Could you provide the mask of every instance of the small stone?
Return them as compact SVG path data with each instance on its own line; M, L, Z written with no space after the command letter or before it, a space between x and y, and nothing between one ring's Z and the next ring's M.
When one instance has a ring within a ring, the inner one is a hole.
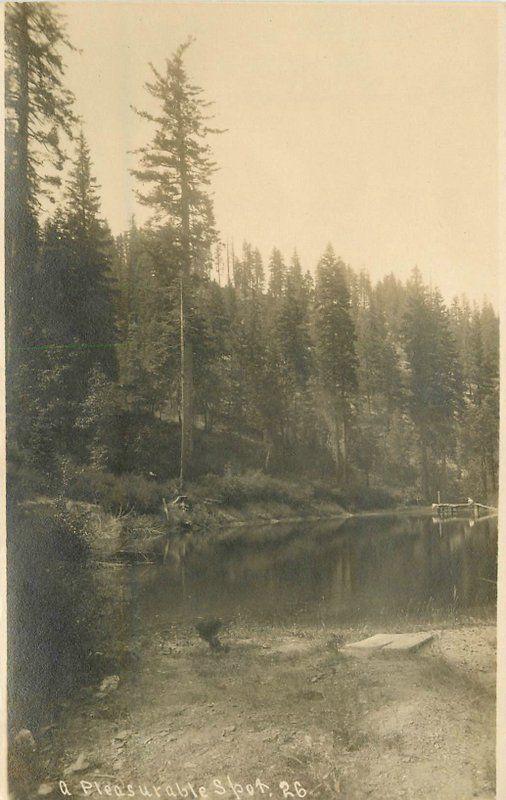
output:
M42 796L47 796L51 794L54 790L54 786L52 784L48 783L44 783L39 786L37 791L37 795Z
M27 751L35 751L36 746L35 740L31 731L27 729L21 729L17 734L14 739L14 743L20 750Z
M124 740L128 738L131 735L132 731L130 730L122 730L114 735L113 740Z
M75 762L70 765L64 770L64 774L67 775L87 770L90 766L89 762L86 759L84 752L81 752Z
M99 693L104 694L117 689L121 678L117 675L110 675L103 679L99 689Z

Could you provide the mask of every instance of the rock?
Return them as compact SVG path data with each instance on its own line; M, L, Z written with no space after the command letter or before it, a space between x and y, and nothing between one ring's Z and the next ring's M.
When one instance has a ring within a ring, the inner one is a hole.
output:
M236 731L236 725L231 725L226 727L225 727L222 732L222 736L225 736Z
M110 675L103 679L99 689L99 694L104 694L108 693L117 689L120 681L119 675Z
M64 775L74 774L75 773L82 772L90 768L90 763L86 759L84 752L81 752L75 761L64 770Z
M54 790L54 786L52 784L48 783L44 783L39 786L37 791L37 795L42 796L47 796L51 794Z
M128 729L119 732L114 735L113 740L125 740L131 735L132 731Z
M21 752L34 752L36 749L36 744L35 740L31 731L27 729L21 729L14 738L14 744L17 750Z

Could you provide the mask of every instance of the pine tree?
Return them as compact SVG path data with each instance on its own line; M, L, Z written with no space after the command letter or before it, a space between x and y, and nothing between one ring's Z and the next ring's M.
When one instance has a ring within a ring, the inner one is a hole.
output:
M12 347L22 346L33 326L32 313L37 289L35 272L38 238L37 218L42 196L47 195L52 199L52 188L60 183L59 174L63 166L64 156L60 140L61 133L72 136L72 126L76 119L72 111L73 97L63 84L64 66L60 51L62 47L71 48L60 15L50 3L7 3L5 19L6 67L6 235L5 239L6 271L7 341L8 360L13 354Z
M73 429L80 412L80 406L88 391L88 382L93 371L100 368L106 380L113 381L117 374L116 351L116 331L114 318L113 291L110 268L112 260L112 239L105 225L98 217L99 203L96 183L91 173L90 155L83 134L78 138L76 157L71 169L66 191L66 207L58 211L45 225L41 246L39 303L37 307L37 328L39 337L36 349L38 360L36 372L41 379L37 382L42 391L32 390L37 407L31 426L32 431L44 428L47 450L56 455L72 453L82 457L85 444Z
M120 348L121 381L128 387L132 402L135 407L144 403L145 409L157 417L172 417L179 413L179 324L180 308L178 262L173 232L170 228L155 229L148 226L131 233L127 255L127 269L130 296L128 325L125 345Z
M305 438L308 430L308 388L311 366L311 347L309 313L310 309L310 296L296 252L285 274L284 284L281 295L275 303L271 297L271 326L269 330L269 340L271 344L271 352L275 356L276 382L279 388L279 398L282 404L282 424L285 454L285 458L294 458L301 440Z
M344 263L337 259L330 244L318 265L316 275L314 321L315 351L318 382L322 390L329 413L328 417L336 466L340 478L347 480L348 454L347 449L349 434L352 398L357 388L357 359L355 349L356 335L350 309L350 296L345 277Z
M438 292L431 292L424 286L419 272L415 270L408 285L408 297L404 325L403 338L409 371L408 392L408 407L417 432L420 460L422 495L428 500L435 495L436 490L446 488L447 474L447 459L455 451L455 434L460 407L461 387L461 373L456 344L451 331L450 317Z
M472 493L479 492L482 497L495 502L497 498L498 480L499 404L499 341L498 318L489 304L484 304L482 309L475 308L470 317L467 344L467 359L465 405L461 428L461 458L466 468L467 476L467 492Z
M268 293L273 302L280 300L284 289L286 277L286 268L280 249L274 248L269 261L269 278Z
M405 285L391 273L383 278L375 287L375 296L378 304L388 320L389 326L395 337L400 337L404 326L404 317L406 309L407 293Z
M195 309L193 315L193 327L195 344L195 384L197 400L196 409L203 417L205 431L210 432L222 414L223 397L222 393L225 376L225 363L228 352L227 346L230 327L230 320L227 313L225 298L218 283L211 281L202 281L196 292Z
M290 378L292 389L303 390L307 385L310 370L311 346L309 324L309 313L310 299L304 279L298 256L295 252L291 263L286 272L284 290L280 299L276 322L276 330L280 345L284 367Z
M193 344L188 326L193 272L210 264L210 248L215 239L214 223L210 198L206 190L215 167L206 138L208 134L218 132L208 126L205 110L208 105L200 96L203 90L190 83L183 64L183 57L190 44L191 39L178 48L172 58L167 60L164 74L160 73L151 64L154 80L145 85L149 93L159 103L160 109L157 115L137 110L139 115L155 125L156 129L151 143L140 149L140 168L132 171L139 181L152 186L148 193L138 193L140 201L154 209L156 221L171 226L178 265L180 289L181 399L181 436L180 489L182 493L191 464L193 429Z
M68 271L69 275L68 285L72 293L68 299L72 313L67 316L71 319L70 334L73 340L84 346L88 346L90 355L86 359L87 364L100 365L109 378L114 379L118 373L115 350L116 328L113 301L114 288L112 274L113 242L109 229L99 216L100 207L99 188L92 173L91 156L82 130L77 140L76 154L67 183L65 196L66 204L66 233L68 241L69 255ZM83 373L87 373L91 367L83 364Z
M393 336L388 326L386 318L374 295L371 294L368 307L361 314L358 325L357 351L360 363L360 386L370 412L374 409L378 410L378 405L384 406L388 416L392 414L395 408L400 402L402 391L402 382L399 359Z

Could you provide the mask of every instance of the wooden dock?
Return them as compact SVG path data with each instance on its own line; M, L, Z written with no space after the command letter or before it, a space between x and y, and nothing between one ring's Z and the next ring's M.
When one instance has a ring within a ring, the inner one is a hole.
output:
M479 517L482 509L488 512L488 513L493 512L497 513L497 508L493 507L477 502L470 498L469 497L466 503L444 503L438 502L432 504L432 508L439 518L444 519L459 516L463 513L467 513L473 516L475 519Z

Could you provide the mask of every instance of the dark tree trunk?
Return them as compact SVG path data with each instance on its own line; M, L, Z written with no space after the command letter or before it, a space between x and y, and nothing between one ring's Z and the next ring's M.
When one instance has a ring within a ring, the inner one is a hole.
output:
M181 358L181 440L179 488L181 495L184 491L185 483L189 475L193 445L193 346L187 331L187 293L185 277L182 273L180 280L180 311L181 333L180 340Z
M6 357L9 365L15 343L20 345L22 305L30 300L26 295L27 281L27 274L33 242L32 237L35 227L30 205L29 155L29 130L30 108L29 77L29 50L30 44L29 21L29 10L25 4L20 4L20 10L17 52L19 75L19 94L16 105L16 117L17 129L14 136L15 150L14 158L15 162L14 184L10 192L11 204L7 209L6 230L6 303L7 312L6 327Z
M342 442L341 451L341 475L343 483L347 483L349 475L349 459L348 454L349 446L349 409L348 400L345 394L341 393L341 405L342 433L340 437Z
M484 456L481 460L481 472L483 492L485 498L488 498L488 483L487 468L486 457Z
M181 440L179 493L184 494L185 483L191 472L191 462L193 446L193 346L188 328L190 283L191 279L190 201L190 190L188 180L186 154L186 142L183 124L181 120L180 126L179 165L181 188L181 243L182 247L180 280L181 366Z
M431 494L429 472L428 459L427 446L425 441L422 436L420 442L421 464L422 495L426 501L431 500Z

